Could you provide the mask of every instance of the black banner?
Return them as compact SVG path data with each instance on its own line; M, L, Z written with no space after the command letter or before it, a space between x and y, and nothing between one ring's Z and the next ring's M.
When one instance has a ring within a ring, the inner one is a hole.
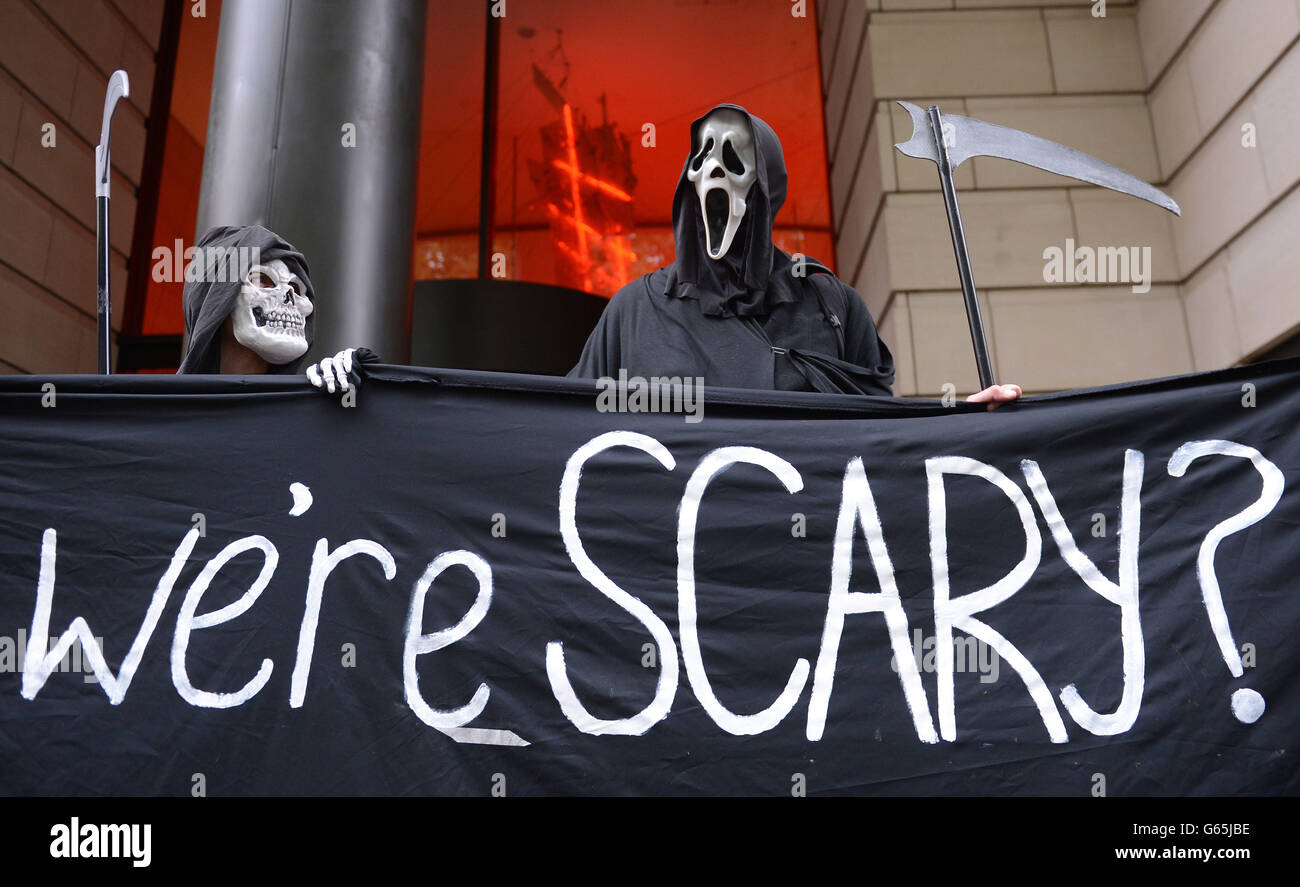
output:
M621 390L554 378L378 366L348 408L294 377L33 377L0 379L0 788L6 794L248 795L831 794L1295 795L1300 670L1296 530L1300 522L1300 362L1288 361L1110 388L1028 398L990 413L965 403L698 389L661 399L634 378Z

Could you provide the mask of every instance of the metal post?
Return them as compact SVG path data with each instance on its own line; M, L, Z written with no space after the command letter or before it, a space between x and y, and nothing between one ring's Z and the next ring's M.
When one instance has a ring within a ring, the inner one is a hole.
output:
M109 202L111 182L111 157L110 152L111 120L118 101L129 95L129 81L125 71L117 70L111 76L107 86L103 109L100 140L95 152L95 186L97 210L96 242L97 280L97 331L98 373L104 375L111 374L111 291L109 277L110 252L109 231Z
M335 0L329 3L294 0L224 0L217 52L197 234L217 225L264 224L295 245L307 258L317 301L316 339L308 358L314 360L350 346L369 346L390 362L405 362L409 353L409 318L423 75L426 2L422 0Z
M499 69L500 18L492 14L492 4L484 4L487 11L485 45L485 63L482 132L482 147L480 181L480 212L478 266L478 278L483 279L489 278L489 266L494 230L497 118L497 106Z
M995 384L981 315L953 181L953 173L944 139L942 119L937 106L931 106L928 111L935 142L943 196L948 217L959 276L974 348L981 389L987 388Z

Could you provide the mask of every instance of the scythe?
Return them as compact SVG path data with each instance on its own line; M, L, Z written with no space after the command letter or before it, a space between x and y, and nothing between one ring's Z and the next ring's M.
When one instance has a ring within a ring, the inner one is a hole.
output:
M912 117L913 133L909 140L896 144L895 148L907 156L930 160L937 165L982 389L993 385L994 381L953 180L953 171L972 156L987 156L1010 160L1143 199L1179 215L1180 209L1175 201L1154 187L1119 169L1082 152L1024 132L957 115L941 115L936 105L924 110L914 104L899 101Z
M111 173L109 143L112 116L119 100L129 95L129 82L125 70L117 70L111 76L107 86L103 110L100 141L95 150L95 188L97 208L97 239L96 250L97 272L97 331L98 373L111 374L111 293L109 283L109 204Z

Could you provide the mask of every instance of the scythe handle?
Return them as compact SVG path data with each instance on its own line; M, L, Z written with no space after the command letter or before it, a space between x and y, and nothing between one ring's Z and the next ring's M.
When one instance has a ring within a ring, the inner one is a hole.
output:
M109 285L108 196L98 196L96 200L97 206L97 236L96 251L97 273L97 333L98 373L102 375L111 374L111 295Z
M942 189L964 301L968 318L981 389L994 385L994 381L985 333L975 287L953 180L953 173L944 140L942 120L937 106L931 106L928 110L938 158L938 166Z
M102 119L100 141L95 150L95 185L97 209L96 237L97 289L97 333L98 373L111 374L111 291L109 283L109 202L111 178L110 142L112 116L119 101L129 95L129 80L125 70L117 70L110 76L106 90Z

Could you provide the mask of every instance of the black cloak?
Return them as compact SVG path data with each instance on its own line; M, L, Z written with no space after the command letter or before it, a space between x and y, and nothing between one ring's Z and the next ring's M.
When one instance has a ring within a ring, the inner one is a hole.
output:
M268 263L279 258L302 281L305 295L314 303L314 292L309 278L306 260L293 246L270 230L256 226L226 226L210 229L196 245L195 269L202 268L201 280L190 280L189 269L182 297L187 339L186 351L177 374L215 374L220 372L220 338L223 325L233 307L247 272L253 263ZM296 374L304 359L300 358L287 364L269 366L267 372L274 374ZM304 333L309 347L314 340L315 311L306 317ZM259 250L255 262L246 261L247 253L240 253L240 249Z
M673 200L675 262L624 286L610 300L569 377L615 377L622 368L629 376L700 377L710 386L890 395L895 366L861 296L813 258L795 262L771 242L774 219L786 196L787 176L780 142L770 126L738 105L717 105L738 111L750 121L754 136L756 179L749 192L746 213L726 256L716 261L707 258L704 225L695 188L687 176L691 155L684 164ZM691 141L693 147L707 114L692 122Z

